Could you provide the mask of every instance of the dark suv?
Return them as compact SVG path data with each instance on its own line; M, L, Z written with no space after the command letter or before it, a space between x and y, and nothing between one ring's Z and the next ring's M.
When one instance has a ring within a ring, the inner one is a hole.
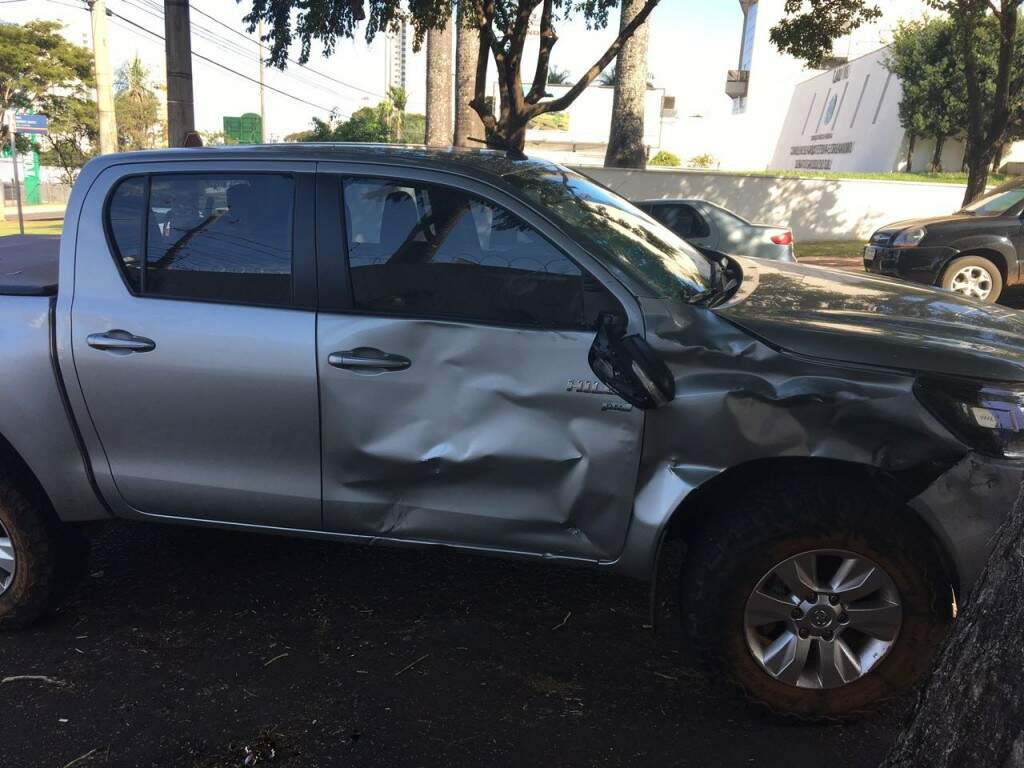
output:
M1024 256L1024 178L1009 182L950 216L904 221L884 226L874 233L864 253L864 264L867 271L940 287L986 303L996 303L1005 287L1022 283L1021 261Z

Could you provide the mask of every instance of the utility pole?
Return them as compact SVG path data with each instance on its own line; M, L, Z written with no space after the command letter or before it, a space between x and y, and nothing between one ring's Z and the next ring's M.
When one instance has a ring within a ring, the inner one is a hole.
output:
M110 61L105 0L89 0L88 4L91 17L91 28L96 82L98 117L99 147L100 155L117 152L117 131L113 92L113 79Z
M261 18L258 22L258 46L259 68L259 97L261 126L261 132L260 139L261 143L266 143L266 138L267 134L266 129L265 100L264 75L263 23Z
M192 75L189 0L164 0L166 59L168 142L171 147L185 146L186 137L195 131Z
M19 174L18 159L16 145L16 124L14 110L8 111L8 130L10 138L10 148L13 167L13 176L15 197L17 202L19 229L21 235L25 235L23 212L21 198L21 188Z

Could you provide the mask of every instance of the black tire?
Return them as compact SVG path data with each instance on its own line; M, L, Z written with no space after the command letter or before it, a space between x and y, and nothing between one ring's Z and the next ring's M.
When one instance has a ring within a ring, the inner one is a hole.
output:
M908 517L912 512L834 478L796 477L743 490L743 497L713 516L712 521L691 538L689 552L682 572L681 593L684 628L694 646L714 668L750 698L780 715L812 720L842 719L869 712L906 692L926 674L952 620L952 592L949 581L920 524ZM760 580L779 563L804 551L833 549L850 551L881 566L893 580L903 605L903 623L888 653L861 678L838 687L823 689L799 687L775 679L760 665L749 648L744 628L744 612L748 598Z
M50 609L74 576L83 570L88 554L88 541L76 531L62 526L56 519L45 500L37 499L9 480L0 477L0 522L10 539L15 556L14 579L0 595L0 630L19 629L28 626Z
M975 267L981 269L987 274L991 284L991 288L988 295L983 299L976 299L988 304L994 304L1000 297L1003 290L1003 281L1001 273L997 265L991 260L982 256L974 255L969 255L953 259L943 272L940 283L942 288L953 291L954 280L959 273L966 268Z

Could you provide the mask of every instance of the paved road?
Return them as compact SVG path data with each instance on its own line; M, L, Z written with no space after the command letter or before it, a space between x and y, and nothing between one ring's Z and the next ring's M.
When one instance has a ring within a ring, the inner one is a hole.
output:
M99 540L88 576L67 607L32 631L3 636L0 676L47 675L55 682L18 681L0 685L0 739L3 768L60 766L95 749L77 768L101 766L241 767L246 748L278 756L267 766L708 766L877 765L894 736L898 713L858 724L825 727L782 725L739 702L697 669L696 661L680 653L676 632L654 637L646 628L644 585L595 572L445 553L369 548L192 529L123 524L109 529Z

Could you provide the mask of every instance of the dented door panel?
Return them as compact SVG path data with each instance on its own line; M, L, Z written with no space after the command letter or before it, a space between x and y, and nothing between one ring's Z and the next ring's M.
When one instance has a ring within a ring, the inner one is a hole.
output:
M325 530L388 539L440 542L507 551L597 560L616 557L621 548L629 520L639 458L643 414L596 384L586 359L594 333L533 330L438 321L321 313L318 328L323 436L324 522ZM411 365L400 371L368 372L330 367L326 360L332 351L370 348L409 359Z

